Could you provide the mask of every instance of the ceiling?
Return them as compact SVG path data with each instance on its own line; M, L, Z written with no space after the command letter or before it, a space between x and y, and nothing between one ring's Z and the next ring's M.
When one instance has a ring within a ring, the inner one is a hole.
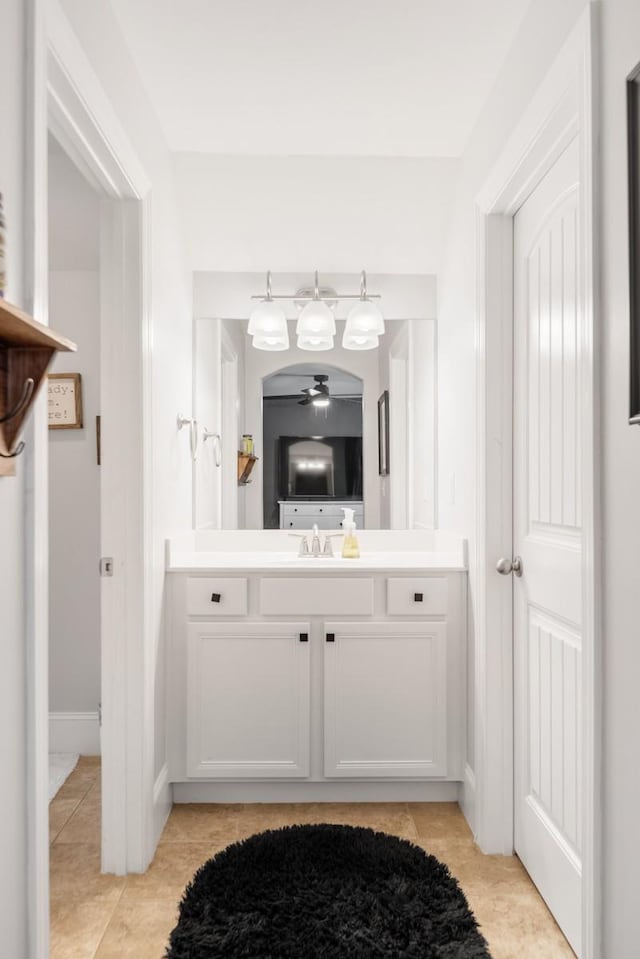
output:
M295 0L110 0L172 151L235 155L382 156L406 157L459 156L494 82L530 0Z
M334 396L348 396L361 395L363 391L363 383L361 379L337 368L330 366L325 362L317 362L305 364L295 364L265 379L263 385L263 396L268 397L297 395L304 389L314 385L314 374L325 374L329 376L328 383L330 393Z

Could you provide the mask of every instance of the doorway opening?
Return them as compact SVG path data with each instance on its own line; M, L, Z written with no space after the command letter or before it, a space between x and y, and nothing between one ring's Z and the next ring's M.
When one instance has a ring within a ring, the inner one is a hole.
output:
M101 492L99 445L101 357L100 276L100 196L94 186L83 176L51 133L48 140L49 226L49 316L52 327L64 329L78 346L77 353L57 355L48 381L49 465L49 744L50 768L67 767L80 755L100 755L99 706L101 699L101 606L98 567L101 554Z
M85 377L88 402L84 429L75 431L79 446L91 428L92 439L85 447L97 455L95 414L100 409L100 468L100 480L95 498L99 504L99 550L88 570L94 577L92 592L99 595L99 668L94 666L92 700L99 677L102 726L99 737L102 762L101 870L118 874L145 870L151 858L166 810L160 808L165 792L154 795L153 762L153 677L144 669L153 648L149 558L151 554L151 469L149 343L149 212L150 184L124 132L101 95L99 85L61 11L55 11L49 23L46 100L42 106L49 131L76 171L95 192L99 206L98 367ZM47 538L43 536L44 554L38 561L46 575L36 581L36 604L46 613L34 641L39 648L47 647ZM34 285L45 300L50 290L45 258L35 268ZM37 231L47 233L47 192L37 209ZM37 154L38 176L45 183L47 152ZM47 688L45 658L34 680L36 687ZM46 861L37 867L39 888L46 890ZM36 470L48 474L45 450ZM47 716L37 719L45 738ZM94 516L92 550L97 541ZM39 901L37 909L41 915L47 906ZM47 500L47 488L37 494ZM37 802L47 802L41 790ZM100 576L100 558L106 575ZM99 398L94 395L99 380ZM47 508L37 501L37 510Z

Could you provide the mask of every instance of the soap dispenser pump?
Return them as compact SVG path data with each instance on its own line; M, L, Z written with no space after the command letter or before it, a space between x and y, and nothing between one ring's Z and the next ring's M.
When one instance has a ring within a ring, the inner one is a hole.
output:
M356 533L356 526L354 516L355 514L353 509L343 507L344 517L344 538L342 552L342 557L348 559L355 559L360 557L360 553L358 539Z

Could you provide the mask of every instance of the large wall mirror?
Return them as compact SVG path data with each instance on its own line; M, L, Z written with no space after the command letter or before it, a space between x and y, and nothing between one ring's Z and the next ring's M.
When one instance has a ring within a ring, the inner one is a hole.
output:
M354 509L359 528L433 528L436 520L435 361L435 279L431 277L371 277L383 293L385 332L377 349L363 351L345 350L340 346L342 317L337 315L338 333L333 350L311 353L295 346L295 314L289 320L291 348L280 352L255 350L247 333L250 296L263 282L258 274L197 274L194 295L197 313L194 331L194 410L199 436L194 462L194 528L309 529L316 522L321 529L340 529L345 505ZM388 406L387 473L380 474L379 397L386 396ZM336 278L344 288L347 277Z

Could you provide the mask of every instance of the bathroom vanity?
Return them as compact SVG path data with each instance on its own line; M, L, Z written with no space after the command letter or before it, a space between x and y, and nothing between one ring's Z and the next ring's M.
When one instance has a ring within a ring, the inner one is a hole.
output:
M453 799L463 774L465 711L466 558L464 541L438 532L360 531L361 559L297 557L297 541L282 531L201 531L175 538L167 542L167 721L169 772L176 801L265 801ZM340 537L332 540L339 555Z

